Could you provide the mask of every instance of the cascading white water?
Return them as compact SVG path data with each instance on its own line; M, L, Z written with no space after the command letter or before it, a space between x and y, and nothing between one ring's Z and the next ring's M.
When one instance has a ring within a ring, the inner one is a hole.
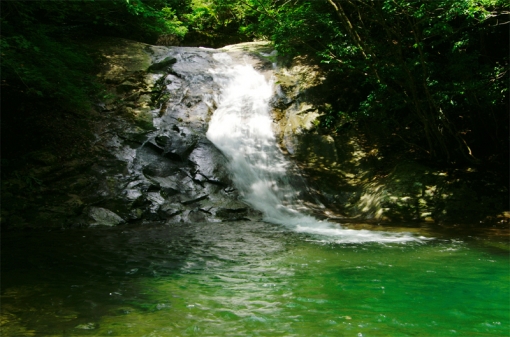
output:
M268 81L250 65L235 65L227 53L217 53L212 56L219 63L216 68L210 70L216 83L221 87L221 92L216 99L218 106L210 121L207 138L229 158L229 168L234 182L246 202L263 213L266 221L287 226L297 231L334 237L336 241L347 242L356 242L377 241L381 242L396 241L416 241L417 239L408 235L394 235L363 230L342 229L339 225L318 220L313 217L298 212L299 203L295 197L298 193L288 181L286 174L289 164L277 146L270 115L269 101L273 94L272 84Z

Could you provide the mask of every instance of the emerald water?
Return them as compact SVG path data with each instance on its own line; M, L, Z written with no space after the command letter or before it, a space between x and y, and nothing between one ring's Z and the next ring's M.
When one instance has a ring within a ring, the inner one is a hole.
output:
M2 240L2 336L508 336L510 321L508 230L445 231L438 227L384 227L385 231L396 232L406 231L435 238L418 242L390 243L336 243L325 237L291 231L280 225L248 221L238 222L133 226L88 230L4 233ZM367 229L376 230L382 227L365 225Z

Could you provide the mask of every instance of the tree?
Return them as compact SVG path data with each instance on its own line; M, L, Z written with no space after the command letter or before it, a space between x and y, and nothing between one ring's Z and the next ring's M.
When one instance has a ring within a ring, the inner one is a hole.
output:
M431 159L451 164L494 160L496 154L507 153L508 117L508 42L508 28L509 5L501 0L427 1L386 0L382 1L326 0L309 2L301 1L294 2L266 1L259 18L258 31L273 40L280 52L293 54L312 51L346 86L333 88L337 98L332 97L335 108L327 113L324 119L330 127L343 115L361 124L384 129L385 134L392 134L401 141L412 151L419 152Z

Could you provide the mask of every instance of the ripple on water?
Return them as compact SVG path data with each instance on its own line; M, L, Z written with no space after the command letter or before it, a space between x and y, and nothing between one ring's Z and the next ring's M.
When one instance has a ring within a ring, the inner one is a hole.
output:
M12 331L11 336L23 335L32 330L36 335L60 336L65 329L70 335L167 336L186 335L215 336L227 335L298 336L339 336L343 335L388 336L408 335L427 336L503 336L509 330L509 255L482 240L437 239L420 243L326 243L310 240L315 235L294 232L273 224L252 222L176 224L167 226L110 228L105 230L7 234L1 250L10 252L2 256L2 303L3 331ZM76 328L81 325L95 327L91 330Z

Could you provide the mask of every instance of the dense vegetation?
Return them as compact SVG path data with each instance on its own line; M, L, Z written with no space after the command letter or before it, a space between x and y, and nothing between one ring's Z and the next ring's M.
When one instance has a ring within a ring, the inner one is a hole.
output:
M255 39L271 39L281 55L309 54L329 72L320 129L324 133L340 132L344 128L356 128L390 149L442 166L508 166L509 5L504 0L420 1L385 0L381 1L333 0L301 1L269 0L122 0L104 1L82 0L78 1L2 1L1 27L2 135L12 146L3 142L3 168L7 160L46 144L61 149L65 140L65 128L78 129L91 102L102 94L92 77L97 55L81 46L79 41L99 35L118 36L150 43L199 44L212 46ZM75 132L73 139L81 143Z
M45 147L61 157L68 157L79 151L86 141L89 118L88 113L92 103L102 95L102 89L95 81L94 74L100 62L95 51L86 49L81 41L100 35L118 36L154 43L159 35L167 33L183 36L187 30L175 17L175 10L184 10L185 4L178 1L151 1L150 5L140 1L2 1L1 6L1 58L2 122L2 174L25 162L23 155Z
M330 0L308 2L279 8L271 13L274 19L262 21L259 29L271 37L282 51L300 53L306 48L317 55L321 62L328 65L336 80L332 81L330 102L332 107L323 118L323 127L335 128L348 121L371 126L371 132L395 138L408 150L444 164L491 162L506 163L508 150L508 6L501 1L337 1Z

